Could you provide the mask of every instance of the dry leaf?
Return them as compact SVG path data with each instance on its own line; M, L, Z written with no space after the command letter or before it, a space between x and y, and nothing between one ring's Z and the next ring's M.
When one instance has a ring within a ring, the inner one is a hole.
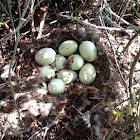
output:
M105 86L110 85L115 83L115 81L109 81L102 84Z
M88 89L91 90L99 90L99 89L93 86L89 86Z

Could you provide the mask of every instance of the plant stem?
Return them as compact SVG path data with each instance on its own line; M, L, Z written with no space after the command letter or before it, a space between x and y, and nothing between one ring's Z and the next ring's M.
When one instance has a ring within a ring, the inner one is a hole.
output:
M16 29L14 27L14 23L12 17L11 9L10 5L10 1L8 0L7 0L8 6L8 8L10 15L9 15L12 27L12 30Z
M32 16L30 20L30 30L31 34L32 42L34 42L34 19L33 15L34 11L34 0L31 0L31 6L30 11Z
M0 0L0 5L1 7L8 16L10 16L10 15Z
M125 53L133 41L134 40L137 38L140 33L140 29L129 41L128 43L122 52L123 53Z
M10 64L9 73L9 82L11 90L13 102L14 103L14 107L15 107L18 113L20 122L21 122L22 122L20 117L20 113L16 103L15 97L14 96L15 94L12 83L10 82L12 82L11 77L11 72L13 64L13 62L15 58L17 48L19 39L19 32L18 30L17 35L15 33L16 39L16 43L15 41L14 49L11 62ZM22 124L23 123L21 123L21 124Z
M131 67L129 77L129 85L130 99L132 107L134 107L134 100L135 100L133 96L133 86L132 82L134 70L136 64L139 59L140 55L140 49L138 53L137 54L137 55L134 60Z

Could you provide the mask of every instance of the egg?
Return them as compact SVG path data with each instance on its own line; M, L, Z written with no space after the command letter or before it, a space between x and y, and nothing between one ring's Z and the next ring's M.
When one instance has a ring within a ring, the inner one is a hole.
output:
M56 94L54 95L61 94L64 92L65 86L64 82L60 79L56 78L54 79L53 79L49 82L48 87L48 91L52 94Z
M59 45L58 50L59 54L63 55L64 56L69 56L73 54L78 48L78 45L76 41L72 40L68 40L63 42Z
M90 41L84 41L80 44L79 49L80 54L86 61L91 62L92 62L96 59L97 55L97 50L94 44Z
M81 69L79 73L79 77L80 81L84 84L89 84L93 83L93 82L95 79L96 75L96 71L93 65L89 63L88 63L84 65Z
M39 67L38 68L38 69L41 74L41 78L45 81L47 81L55 77L55 73L53 69L48 65L47 66Z
M63 84L68 84L76 80L78 76L78 75L75 71L64 69L60 71L57 73L57 78L62 79L62 81L65 83Z
M59 54L56 54L56 58L55 61L50 65L53 67L55 67L59 70L64 69L66 67L67 61L65 57Z
M72 70L79 70L84 64L84 60L79 54L76 54L69 56L68 61L68 65L71 69Z
M39 50L35 55L35 60L38 64L46 66L44 65L46 65L50 64L55 61L56 53L52 48L43 48Z

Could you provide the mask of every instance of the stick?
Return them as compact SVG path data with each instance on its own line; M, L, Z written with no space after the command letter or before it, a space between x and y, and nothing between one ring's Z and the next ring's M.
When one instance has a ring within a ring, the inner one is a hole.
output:
M7 40L13 38L13 36L16 32L17 34L17 31L26 25L30 20L32 16L31 14L28 15L26 19L24 19L24 17L27 11L31 0L28 0L27 6L26 7L22 13L21 21L19 25L18 25L16 29L7 35L0 39L0 43L1 42L5 40ZM44 1L45 0L41 0L34 6L34 10L32 11L36 11L35 10L39 5L40 3Z
M130 99L132 107L134 107L135 102L133 101L135 100L133 94L134 90L133 92L133 86L132 82L134 70L135 66L139 59L140 55L140 49L138 53L137 54L137 55L134 60L131 67L129 77L129 85Z
M0 5L4 11L9 17L10 15L0 0Z
M129 41L125 48L123 49L122 53L125 53L126 52L133 41L134 40L137 38L140 33L140 29Z
M105 29L108 40L108 45L111 46L114 56L116 65L119 72L119 74L122 80L125 85L126 89L129 95L129 91L128 86L121 72L118 62L117 63L116 53L112 43L109 37L107 29L106 31ZM101 25L104 26L105 25L104 21L102 17L102 7L100 11L101 16L100 17Z
M34 0L31 0L31 6L30 11L32 16L30 20L30 30L31 34L32 42L34 42L34 19L33 15L34 11L33 6L34 8Z
M16 103L15 96L14 98L15 93L11 82L11 72L13 64L13 60L14 61L17 48L19 39L19 32L18 30L17 35L15 35L16 37L16 41L14 47L14 49L11 62L10 64L9 73L9 77L8 81L9 79L9 84L11 89L12 97L14 105L14 106L16 109L18 113L19 117L19 119L22 125L21 117L20 119L20 113Z
M109 30L113 31L111 30L122 31L126 29L124 29L112 27L101 26L97 26L93 24L89 23L87 23L76 18L72 16L64 15L60 13L60 14L57 15L70 19L72 19L79 22L80 23L87 26L90 26L97 29Z
M128 22L119 16L114 12L112 11L108 4L106 0L104 0L104 1L106 5L105 9L111 14L118 18L119 19L127 25L128 25L133 28L133 29L137 31L138 30L140 30L140 27L134 25ZM107 7L107 8L106 9L106 7Z
M14 25L14 24L11 11L10 5L10 1L8 0L7 0L9 13L11 15L9 15L12 27L12 30L15 30Z

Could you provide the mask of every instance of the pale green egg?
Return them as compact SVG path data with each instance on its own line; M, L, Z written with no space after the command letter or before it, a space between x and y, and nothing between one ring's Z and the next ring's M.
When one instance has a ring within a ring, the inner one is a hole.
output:
M69 66L71 69L72 70L79 70L84 64L84 60L79 54L76 54L69 56L68 61Z
M55 61L56 53L52 48L43 48L39 50L35 55L35 60L38 64L46 66L44 65L46 65L50 64Z
M80 54L86 61L91 62L92 62L96 59L97 55L97 50L94 44L90 41L84 41L80 44L79 49Z
M57 73L57 78L62 79L62 81L66 84L68 84L76 80L78 76L76 72L71 70L64 69L60 71Z
M64 92L65 86L64 82L60 79L56 78L54 79L53 79L49 82L48 87L48 91L52 94L62 94Z
M89 84L93 83L93 82L95 79L96 75L96 71L93 65L89 63L88 63L84 65L81 69L79 73L79 77L80 81L84 84Z
M76 41L72 40L69 40L62 42L59 46L58 50L59 54L60 54L64 56L69 56L73 54L78 48L78 45Z
M55 77L55 73L53 69L48 65L47 66L39 67L38 68L38 69L41 74L41 78L45 81L51 80L51 79Z
M50 65L54 68L55 67L59 70L64 69L66 67L67 61L65 57L59 54L56 54L56 58L55 61Z

